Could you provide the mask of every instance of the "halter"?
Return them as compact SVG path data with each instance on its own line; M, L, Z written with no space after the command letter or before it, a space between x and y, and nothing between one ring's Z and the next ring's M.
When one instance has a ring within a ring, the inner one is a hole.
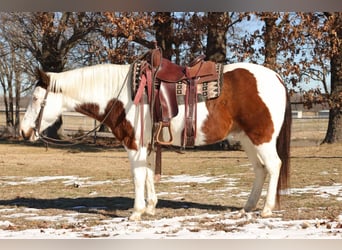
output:
M118 93L111 107L105 116L99 124L91 130L84 134L80 136L67 140L56 139L46 136L39 132L41 125L44 110L49 92L49 85L47 85L46 92L43 100L40 106L41 106L39 113L35 122L35 128L33 128L35 135L42 141L46 144L46 146L50 143L55 145L66 146L76 145L81 143L80 139L81 140L89 135L94 132L103 125L105 120L108 118L114 107L118 101L118 99L124 87L129 74L129 72L128 72Z
M36 136L47 145L50 143L53 144L63 146L67 146L80 144L82 139L94 132L104 124L104 122L109 116L117 102L120 95L124 87L130 72L128 72L118 93L114 101L106 115L100 123L94 128L81 136L73 138L69 140L64 140L56 139L46 136L39 132L41 125L43 114L44 109L46 104L47 97L49 93L49 83L47 86L45 95L43 100L41 104L41 108L39 113L35 122L35 128L33 128ZM142 55L137 58L133 63L135 63L145 57L150 52L148 51ZM155 74L153 74L153 80L152 82L154 86L155 78ZM155 144L153 142L154 138L152 136L151 145ZM154 91L152 91L152 98L154 98ZM159 151L162 149L159 147L157 147L157 151ZM161 52L161 49L155 45L157 50L158 48ZM152 126L152 134L154 129L154 126ZM160 65L158 65L157 70L158 70ZM142 107L140 112L143 112ZM152 118L154 113L151 113ZM151 147L149 153L150 153L152 149ZM141 119L143 123L143 118L141 118ZM153 111L153 107L151 110ZM152 104L153 106L153 101Z
M43 113L46 103L47 97L49 93L49 84L46 89L46 92L43 100L41 104L40 105L41 107L39 113L35 122L35 128L33 129L35 133L38 138L41 138L42 134L39 133L39 132L41 125Z

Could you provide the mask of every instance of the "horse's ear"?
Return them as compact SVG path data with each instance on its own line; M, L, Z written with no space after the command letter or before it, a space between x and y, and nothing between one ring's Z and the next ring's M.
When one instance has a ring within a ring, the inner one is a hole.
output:
M37 68L36 71L36 75L38 80L38 84L36 85L38 85L46 89L47 89L48 85L49 87L50 78L44 71L39 68Z

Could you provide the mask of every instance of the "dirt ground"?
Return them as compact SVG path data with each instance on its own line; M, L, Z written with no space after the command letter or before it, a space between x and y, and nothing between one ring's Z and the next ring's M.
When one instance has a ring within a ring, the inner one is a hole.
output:
M18 231L35 228L42 230L49 228L75 229L80 226L75 221L66 219L48 220L46 216L65 216L76 211L76 217L83 219L82 227L91 227L109 218L127 218L132 211L134 194L129 165L126 153L121 147L115 147L84 145L63 148L55 147L46 148L41 144L32 144L21 142L0 141L0 221L7 222L0 225L0 229ZM207 213L214 214L238 211L245 204L254 176L250 164L243 151L220 151L188 150L180 154L166 149L163 153L163 169L162 182L155 184L159 200L155 217L145 216L144 221ZM314 220L318 218L326 221L336 221L342 213L342 145L321 145L296 141L291 150L291 194L282 196L282 205L275 213L285 221L296 220ZM220 223L216 223L212 228L216 230L225 230ZM258 205L258 211L263 207L264 193ZM206 227L205 221L201 221L202 229ZM29 218L33 212L35 219ZM341 223L335 226L342 228Z

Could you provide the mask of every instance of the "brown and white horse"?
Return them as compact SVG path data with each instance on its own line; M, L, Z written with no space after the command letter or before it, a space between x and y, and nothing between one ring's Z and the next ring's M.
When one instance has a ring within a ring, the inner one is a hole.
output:
M243 210L247 212L255 208L260 197L267 172L270 176L266 200L261 216L271 216L281 189L285 189L289 175L289 154L291 115L291 110L286 89L279 75L269 69L259 65L244 63L237 63L224 66L224 82L222 87L221 94L218 98L199 103L197 109L197 133L194 145L202 145L215 143L227 138L229 134L233 134L239 138L254 168L255 174L255 180L248 200ZM157 201L154 184L154 153L148 154L148 144L151 140L151 117L147 106L143 108L144 113L140 114L141 108L133 103L131 91L131 65L120 65L106 64L92 66L59 73L40 73L40 78L34 90L32 98L21 124L21 133L24 138L33 141L39 139L39 133L55 122L61 113L65 111L76 111L102 121L110 127L115 137L121 141L127 151L131 166L135 191L134 211L129 219L140 220L143 213L154 214ZM180 105L178 115L171 120L174 145L181 146L181 139L184 126L184 106ZM141 125L144 126L143 145L140 141L141 131ZM37 120L39 120L39 131L36 131ZM44 105L43 113L40 111ZM140 115L144 116L143 122Z

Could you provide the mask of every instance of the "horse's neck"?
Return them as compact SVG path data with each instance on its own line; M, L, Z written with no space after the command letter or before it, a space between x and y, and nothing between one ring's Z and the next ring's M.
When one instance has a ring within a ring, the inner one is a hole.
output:
M72 85L68 85L67 75L65 75L65 80L60 84L63 103L63 112L68 111L74 111L82 113L89 116L94 117L94 115L103 114L113 99L118 99L125 105L130 103L130 89L128 84L131 79L130 73L130 65L105 65L101 66L95 66L96 77L92 77L82 82L73 82L69 81Z

